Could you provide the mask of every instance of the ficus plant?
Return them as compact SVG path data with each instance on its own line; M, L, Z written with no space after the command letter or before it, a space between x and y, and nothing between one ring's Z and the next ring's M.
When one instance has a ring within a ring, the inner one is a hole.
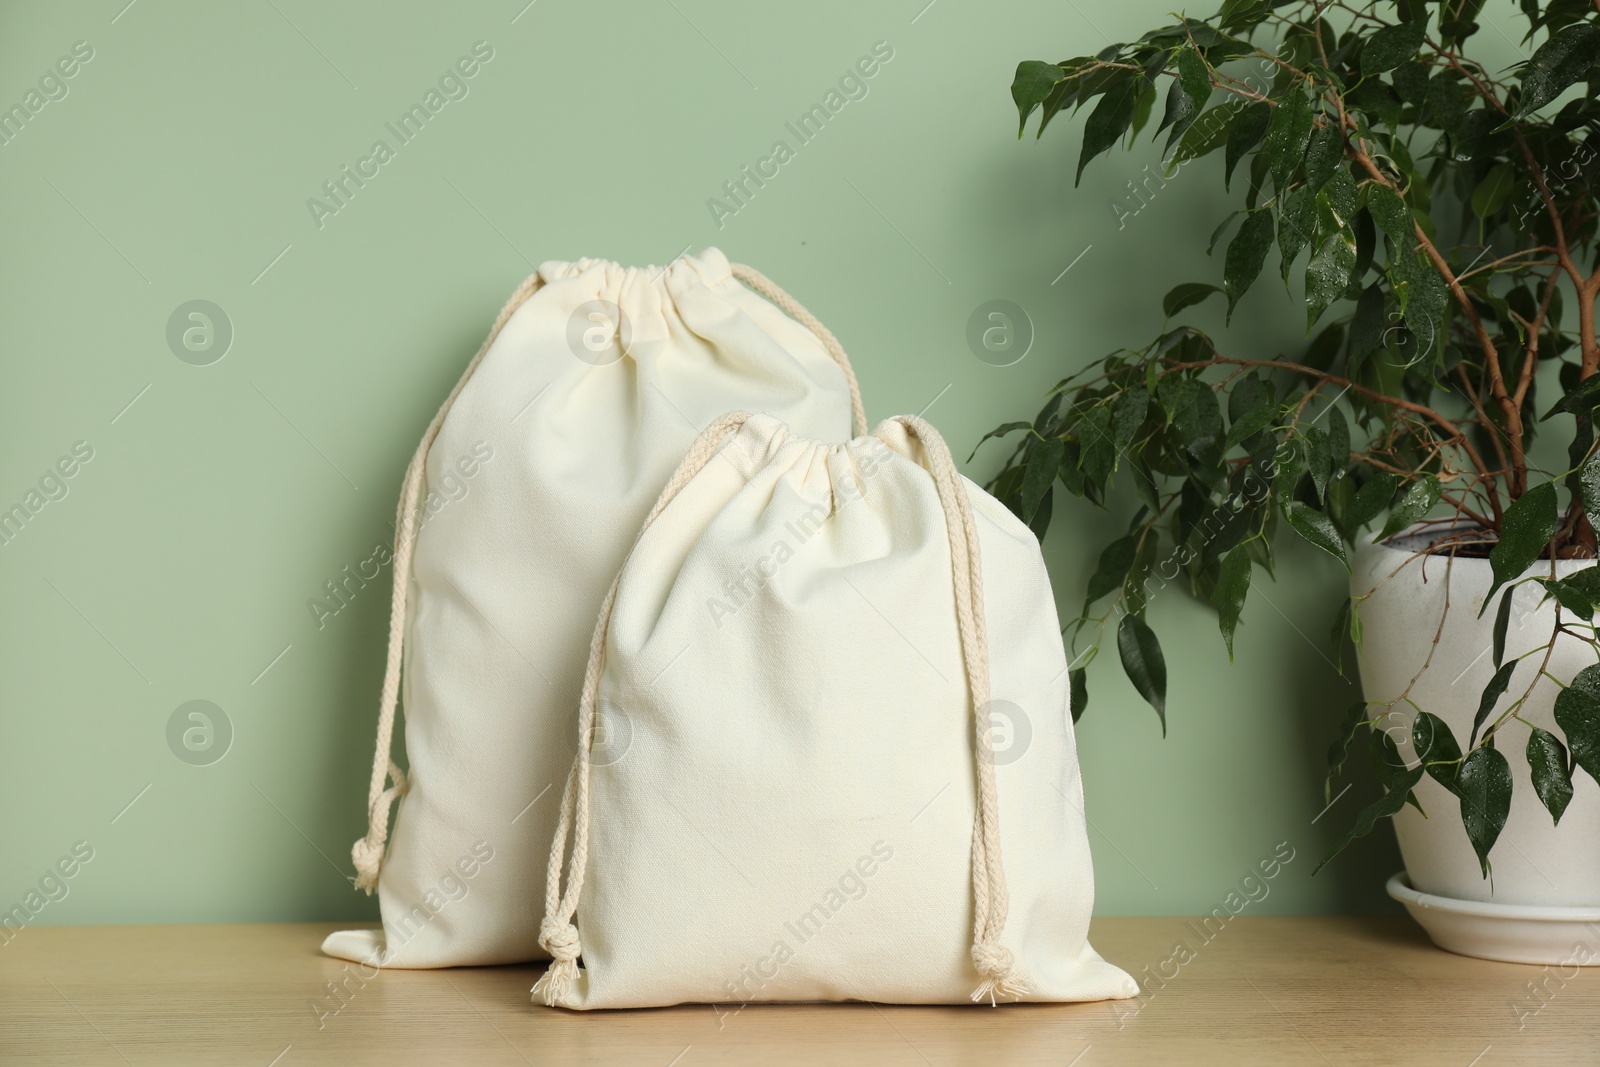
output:
M1512 723L1527 728L1525 754L1538 798L1559 823L1578 770L1600 779L1600 664L1583 669L1554 700L1561 738L1518 715L1541 680L1557 639L1596 641L1600 567L1557 578L1556 559L1594 559L1600 516L1600 463L1594 423L1600 400L1596 202L1600 71L1600 0L1521 1L1522 55L1508 66L1503 35L1486 40L1478 22L1484 1L1229 0L1213 17L1180 20L1088 57L1020 63L1011 88L1024 132L1036 111L1039 136L1062 112L1085 110L1075 178L1097 157L1152 130L1166 176L1207 156L1236 208L1217 225L1207 252L1220 251L1220 283L1190 281L1165 293L1161 331L1143 347L1115 350L1055 385L1035 418L1003 424L987 435L1015 446L989 488L1042 537L1061 493L1128 516L1126 532L1104 547L1068 635L1075 717L1088 705L1087 668L1103 641L1113 640L1125 674L1166 726L1167 672L1159 638L1145 614L1153 589L1175 581L1215 606L1228 657L1255 572L1273 573L1275 536L1285 528L1348 567L1359 539L1385 540L1430 518L1444 531L1424 553L1489 558L1495 585L1477 611L1495 611L1494 672L1468 738L1412 703L1417 765L1409 767L1379 723L1400 701L1354 704L1328 752L1329 788L1363 726L1382 790L1322 862L1402 808L1426 773L1460 799L1462 822L1484 868L1511 805ZM1282 299L1303 306L1308 339L1293 352L1236 351L1184 321L1195 307L1222 301L1229 317L1252 286L1284 286ZM1513 590L1530 582L1558 605L1550 643L1518 658L1504 655ZM1360 597L1340 606L1330 636L1337 652L1360 637ZM1544 657L1527 690L1506 692L1518 661Z

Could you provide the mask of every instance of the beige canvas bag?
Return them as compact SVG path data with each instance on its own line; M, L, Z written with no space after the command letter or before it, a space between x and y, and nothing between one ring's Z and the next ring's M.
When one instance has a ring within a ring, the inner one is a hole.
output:
M667 485L611 589L595 629L577 717L577 747L549 859L541 940L554 961L534 992L548 1004L574 1008L631 1008L689 1002L864 1000L907 1003L1092 1000L1136 995L1134 979L1101 959L1087 942L1094 882L1069 705L1069 679L1048 579L1035 536L988 493L960 476L941 437L921 418L898 417L843 445L816 441L770 417L731 414L708 427Z
M506 963L545 958L537 943L545 859L576 737L573 720L595 615L643 518L700 429L731 408L768 410L825 439L842 440L866 421L848 359L832 334L769 279L710 248L661 268L628 268L602 260L545 263L512 294L480 350L424 435L407 473L398 514L390 637L368 801L368 830L352 850L360 888L378 893L384 929L337 931L322 946L331 956L392 967L436 967ZM407 771L390 755L402 693ZM390 840L390 807L400 804Z

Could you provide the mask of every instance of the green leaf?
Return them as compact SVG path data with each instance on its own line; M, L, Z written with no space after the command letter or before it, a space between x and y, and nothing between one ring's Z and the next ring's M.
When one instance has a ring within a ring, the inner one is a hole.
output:
M1230 427L1225 440L1224 451L1231 449L1271 424L1275 414L1275 408L1271 393L1266 385L1252 373L1238 380L1230 391L1229 400L1229 415Z
M1405 326L1415 337L1416 358L1432 350L1437 336L1443 328L1448 307L1447 289L1443 280L1429 260L1421 255L1410 257L1406 276L1407 294L1404 310Z
M1359 726L1366 719L1366 702L1358 700L1348 706L1339 733L1330 746L1327 755L1327 771L1324 800L1326 804L1331 801L1331 785L1341 770L1348 755L1349 747Z
M1163 124L1172 126L1168 147L1184 134L1200 113L1211 94L1212 88L1209 69L1204 59L1190 46L1185 45L1177 54L1178 76L1174 79Z
M1509 813L1512 791L1512 778L1508 762L1496 748L1485 744L1471 752L1463 762L1456 779L1456 792L1460 799L1462 820L1484 875L1488 874L1488 855L1505 825Z
M1021 489L1023 522L1031 522L1038 511L1041 501L1055 479L1065 451L1064 442L1059 438L1051 437L1033 445L1029 450L1026 465L1026 470Z
M1309 140L1304 160L1305 188L1314 193L1320 189L1334 173L1334 169L1343 157L1343 138L1339 130L1330 122L1315 128Z
M1205 253L1209 256L1214 253L1215 247L1234 219L1246 213L1242 210L1236 210L1229 213L1214 229L1209 238Z
M1494 166L1476 187L1471 198L1471 210L1478 219L1486 219L1501 210L1509 199L1515 184L1516 173L1511 164L1503 162Z
M1566 27L1555 34L1537 49L1523 72L1520 101L1512 119L1522 119L1554 99L1586 74L1600 52L1600 28L1589 22L1581 22Z
M1020 429L1029 429L1032 424L1026 421L1014 421L1006 423L987 433L980 439L969 458L968 463L972 460L983 443L992 438L1003 437Z
M1354 612L1353 601L1350 597L1343 598L1330 631L1330 640L1334 647L1337 662L1336 669L1342 664L1343 651L1346 638L1356 617Z
M1396 477L1388 472L1377 472L1357 491L1348 513L1349 528L1353 532L1373 521L1388 505L1393 496L1397 483Z
M1225 154L1225 188L1231 187L1231 176L1238 162L1259 143L1267 131L1272 118L1273 107L1264 101L1247 104L1239 111L1228 132Z
M1088 701L1088 694L1086 680L1086 668L1078 668L1069 671L1071 697L1070 702L1072 720L1074 724L1078 722L1086 709Z
M1354 240L1342 232L1329 235L1307 265L1305 277L1305 289L1308 318L1307 331L1334 300L1341 296L1350 285L1357 258Z
M1385 300L1381 282L1375 282L1362 292L1350 325L1348 355L1354 360L1371 352L1379 346L1385 326L1384 314Z
M1116 145L1131 124L1142 89L1147 84L1142 76L1128 73L1104 93L1086 122L1074 185L1080 182L1084 167L1094 158Z
M1274 226L1271 211L1259 210L1247 215L1238 232L1228 246L1224 267L1224 279L1228 301L1227 316L1229 320L1238 300L1250 287L1259 274L1273 240Z
M1142 389L1136 387L1123 392L1114 403L1112 415L1112 444L1118 454L1124 454L1147 416L1150 395Z
M1536 582L1564 608L1587 622L1594 616L1594 601L1587 592L1562 580L1554 580L1537 577Z
M1030 530L1041 543L1043 541L1049 525L1053 510L1053 488L1047 490L1032 519L1027 523Z
M1497 612L1493 630L1493 660L1497 668L1501 665L1504 657L1508 629L1515 588L1508 588L1503 595Z
M1300 501L1289 501L1283 505L1285 517L1291 527L1307 541L1338 559L1349 570L1350 566L1343 542L1332 522L1325 514Z
M1117 638L1119 655L1125 672L1137 691L1156 711L1161 722L1163 738L1166 733L1165 704L1167 684L1166 664L1157 637L1147 624L1135 614L1125 614L1118 627Z
M1554 735L1538 727L1532 727L1526 750L1526 754L1535 791L1557 825L1573 795L1573 790L1566 749Z
M1101 553L1097 567L1087 585L1084 607L1084 615L1095 601L1119 588L1128 574L1134 562L1137 549L1137 539L1129 534L1110 543Z
M1250 585L1252 563L1248 550L1243 546L1234 546L1220 564L1216 586L1211 597L1219 612L1219 626L1228 651L1230 663L1233 663L1233 638Z
M1111 434L1111 414L1106 406L1098 404L1084 413L1077 426L1077 432L1082 451L1079 465L1086 479L1098 489L1103 489L1116 462L1117 454Z
M1352 275L1352 283L1359 283L1372 265L1377 245L1377 230L1369 212L1362 209L1356 212L1352 224L1356 239L1356 262Z
M1424 104L1431 83L1428 66L1421 62L1408 62L1402 64L1392 72L1391 79L1395 92L1403 102L1416 106ZM1408 21L1402 16L1403 21Z
M1437 477L1429 473L1411 486L1392 510L1386 523L1378 535L1373 539L1374 543L1383 541L1407 528L1420 519L1437 503L1441 494L1441 486Z
M1218 16L1223 26L1246 24L1263 19L1268 12L1265 0L1224 0Z
M1362 48L1360 63L1362 77L1368 77L1392 70L1416 56L1423 42L1426 30L1426 19L1420 19L1384 27L1369 37Z
M1411 733L1414 748L1427 773L1448 790L1454 793L1462 754L1450 728L1443 720L1429 712L1419 711L1413 721Z
M1352 454L1350 433L1348 423L1338 406L1332 406L1328 411L1328 429L1329 447L1332 464L1332 474L1336 477L1343 477L1349 468Z
M1545 421L1559 413L1572 413L1576 415L1589 414L1595 406L1600 406L1600 374L1593 374L1583 379L1565 394L1560 401L1542 416L1540 421Z
M1568 686L1557 695L1554 705L1554 718L1564 733L1573 761L1593 778L1600 782L1600 665L1592 665L1579 672Z
M1182 138L1170 162L1175 166L1207 155L1223 145L1229 135L1232 123L1243 107L1243 101L1235 101L1212 107L1199 116Z
M1392 728L1379 730L1375 727L1367 735L1369 754L1375 775L1385 790L1392 789L1398 779L1405 775L1407 768L1407 761L1400 755L1394 736L1389 732Z
M1019 113L1019 140L1024 133L1027 121L1034 110L1040 107L1055 88L1068 77L1067 73L1060 65L1038 61L1023 61L1018 65L1011 89L1011 93Z
M1394 244L1396 249L1403 252L1413 247L1416 242L1414 224L1410 209L1397 191L1386 184L1374 183L1368 186L1367 208L1374 220Z
M1329 445L1327 434L1318 427L1310 426L1303 435L1306 442L1307 472L1311 477L1316 494L1319 501L1325 500L1327 483L1331 475L1332 457Z
M1161 506L1159 491L1149 466L1138 457L1130 457L1129 466L1131 474L1130 479L1141 502L1153 512L1159 511Z
M1057 476L1060 484L1075 496L1083 497L1087 495L1083 474L1080 468L1082 449L1078 441L1067 441L1061 465ZM1021 476L1024 472L1019 468L1013 468L1017 473L1017 487L1020 495Z
M1579 483L1582 506L1592 528L1600 532L1600 450L1583 461L1579 474Z
M1410 770L1401 772L1393 779L1389 791L1360 812L1353 827L1338 838L1328 852L1313 870L1313 874L1320 870L1355 840L1370 833L1379 819L1393 817L1404 805L1412 790L1425 773L1421 765Z
M1160 404L1168 422L1176 431L1176 439L1186 451L1198 459L1213 448L1222 434L1222 418L1215 392L1209 384L1194 378L1168 374L1160 379L1157 390Z
M1290 191L1282 201L1278 225L1278 239L1282 276L1287 286L1290 269L1299 253L1311 239L1314 229L1316 205L1315 195L1309 188L1302 186Z
M1297 87L1290 91L1273 113L1266 136L1272 176L1277 189L1284 190L1290 178L1299 166L1307 148L1312 126L1312 112L1309 95Z
M1206 283L1182 283L1169 290L1163 299L1163 312L1165 317L1170 318L1178 312L1203 301L1213 294L1224 292L1221 288Z
M1479 706L1475 715L1469 737L1469 747L1477 744L1478 733L1492 712L1494 707L1509 685L1513 673L1518 663L1517 659L1501 664L1481 694Z
M1539 558L1558 528L1559 521L1556 486L1550 481L1530 489L1504 511L1499 537L1490 555L1491 567L1495 581L1484 603L1504 584L1520 576Z
M1350 227L1357 213L1359 205L1359 193L1353 178L1347 170L1338 169L1324 185L1317 198L1319 206L1323 206L1332 214L1331 224L1325 228L1329 231Z
M1573 572L1561 580L1561 584L1580 593L1598 606L1600 606L1600 566L1593 566Z

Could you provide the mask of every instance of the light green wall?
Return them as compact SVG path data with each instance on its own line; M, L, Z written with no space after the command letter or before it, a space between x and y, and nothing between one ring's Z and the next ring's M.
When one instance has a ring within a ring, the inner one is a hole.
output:
M374 584L320 633L305 601L387 535L401 472L418 436L509 290L542 259L596 256L648 264L709 243L772 274L830 324L853 354L873 418L927 408L963 458L984 429L1034 411L1043 388L1086 359L1152 335L1169 285L1218 273L1200 250L1223 209L1214 175L1187 170L1119 231L1108 202L1153 154L1111 154L1071 189L1076 130L1018 143L1007 88L1016 61L1085 53L1154 25L1171 3L814 3L777 6L692 0L601 5L549 0L469 4L327 5L294 0L232 5L101 0L83 5L13 5L0 36L0 103L11 104L80 39L95 55L0 155L4 346L0 366L0 507L14 503L79 440L95 455L0 555L2 750L0 904L8 907L80 839L96 853L39 921L69 923L362 918L376 910L347 884L349 843L360 833L386 627L387 590ZM1319 652L1342 578L1335 565L1287 545L1280 582L1258 586L1230 669L1209 612L1173 590L1155 602L1173 677L1168 739L1107 658L1092 674L1093 703L1080 733L1102 913L1206 911L1281 840L1298 852L1259 911L1346 911L1384 907L1380 882L1400 864L1387 829L1313 881L1309 871L1361 788L1319 823L1321 754L1349 690ZM305 203L479 39L495 50L469 89L319 230ZM705 203L880 39L895 50L871 87L719 230ZM1031 354L1008 369L980 363L963 339L970 312L994 297L1022 304L1038 329ZM174 708L196 698L219 704L237 731L225 760L198 768L175 759L164 734ZM236 329L230 352L210 367L181 363L165 341L168 315L192 298L219 303ZM1069 614L1108 519L1080 504L1061 508L1046 550ZM1277 347L1299 339L1279 293L1264 283L1245 301L1233 336ZM975 478L992 474L998 450L970 465Z

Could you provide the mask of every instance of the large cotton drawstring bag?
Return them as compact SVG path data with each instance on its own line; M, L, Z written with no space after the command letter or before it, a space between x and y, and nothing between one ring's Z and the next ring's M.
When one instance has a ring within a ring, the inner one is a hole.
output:
M578 746L550 856L541 940L554 961L533 992L548 1004L573 1008L631 1008L689 1002L860 1000L907 1003L1092 1000L1136 995L1136 983L1087 944L1093 884L1063 649L1048 580L1035 536L992 497L960 476L941 437L920 418L896 418L841 446L804 438L773 417L733 414L707 428L657 501L605 602L594 634L578 714Z
M825 439L843 440L866 421L849 363L832 334L762 274L709 249L662 268L627 268L600 260L545 263L511 295L483 346L427 430L407 472L398 514L390 640L369 794L369 828L353 849L358 888L378 891L384 930L335 932L322 946L329 955L393 967L481 965L544 959L536 938L544 907L539 888L576 737L574 719L594 618L640 523L699 431L730 409L752 407L779 415ZM390 756L402 684L406 773ZM390 805L401 797L394 830L385 855Z

